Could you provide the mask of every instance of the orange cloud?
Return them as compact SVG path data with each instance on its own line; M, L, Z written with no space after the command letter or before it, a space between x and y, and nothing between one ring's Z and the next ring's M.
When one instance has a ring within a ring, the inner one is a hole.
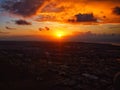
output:
M4 0L4 3L2 4L2 8L5 10L17 15L25 17L36 16L38 17L39 15L38 21L54 21L65 22L72 18L76 15L80 13L82 14L86 14L93 13L94 15L99 21L107 23L112 22L119 22L120 24L119 17L113 14L113 8L117 6L119 7L120 5L120 0L13 0L15 1L9 0Z

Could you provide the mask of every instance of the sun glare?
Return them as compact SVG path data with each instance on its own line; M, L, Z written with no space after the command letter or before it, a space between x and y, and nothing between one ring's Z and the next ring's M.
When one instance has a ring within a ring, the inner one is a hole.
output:
M55 36L58 38L62 38L64 36L64 32L59 31L57 32L56 32Z
M62 36L62 34L60 33L56 35L61 38Z
M68 37L72 36L72 33L71 32L67 32L64 30L56 30L56 31L52 33L54 34L52 34L55 41L56 39L59 40L57 39L64 40L65 40L66 37Z

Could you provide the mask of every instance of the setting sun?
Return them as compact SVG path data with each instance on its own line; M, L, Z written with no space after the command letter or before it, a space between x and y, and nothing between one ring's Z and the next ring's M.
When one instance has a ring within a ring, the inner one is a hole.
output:
M58 38L62 38L65 34L65 33L61 31L57 31L55 34L56 37Z
M62 34L60 33L56 35L60 38L62 37Z

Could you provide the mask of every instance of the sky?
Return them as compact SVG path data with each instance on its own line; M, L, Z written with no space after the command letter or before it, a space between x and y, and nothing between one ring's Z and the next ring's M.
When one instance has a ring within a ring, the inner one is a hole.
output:
M120 0L0 0L0 40L43 40L41 41L48 40L56 40L56 41L61 38L65 41L69 40L78 41L85 41L83 40L91 41L89 40L95 41L99 40L104 42L104 41L108 40L120 42L120 37L119 39L120 33Z

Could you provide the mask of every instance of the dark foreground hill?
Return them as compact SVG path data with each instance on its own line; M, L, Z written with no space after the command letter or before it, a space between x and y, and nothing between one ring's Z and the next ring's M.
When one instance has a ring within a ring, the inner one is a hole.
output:
M64 43L60 42L0 42L0 90L113 90L113 79L116 73L120 71L120 46L115 46L107 44L103 44L83 43L78 43L68 42Z

